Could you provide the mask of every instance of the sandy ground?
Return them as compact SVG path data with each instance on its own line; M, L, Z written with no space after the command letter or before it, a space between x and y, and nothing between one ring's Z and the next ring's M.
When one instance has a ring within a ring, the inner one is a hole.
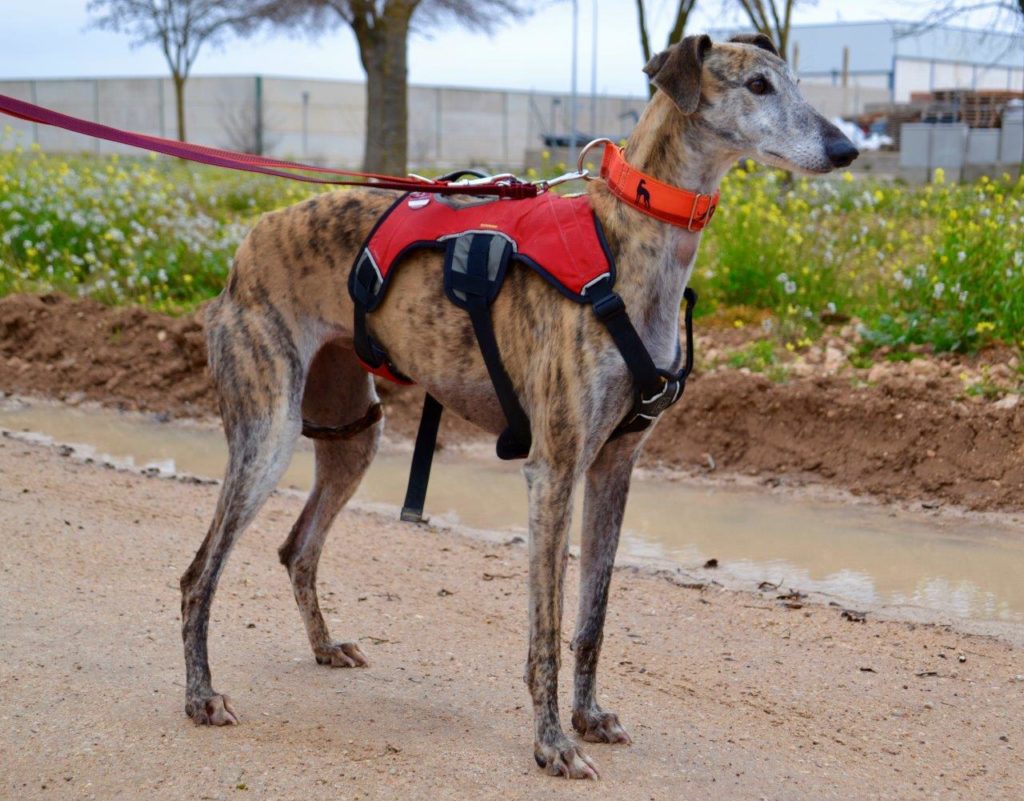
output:
M848 622L830 607L784 608L773 596L683 588L638 570L620 569L614 583L602 665L604 705L618 712L636 742L632 747L588 746L604 775L600 785L547 778L533 765L529 702L521 677L525 653L525 550L521 544L491 544L444 529L413 527L370 512L346 511L336 524L320 567L321 595L336 636L357 639L372 662L366 670L334 670L314 664L276 549L301 507L301 498L274 495L229 562L214 609L210 643L216 687L232 696L243 725L227 729L195 728L184 715L177 580L205 531L217 487L120 472L62 457L60 450L0 438L0 718L0 797L7 798L552 799L600 796L619 799L1021 799L1024 774L1024 661L1020 650L997 639L965 635L950 629L884 621ZM568 607L575 605L575 564L570 565Z

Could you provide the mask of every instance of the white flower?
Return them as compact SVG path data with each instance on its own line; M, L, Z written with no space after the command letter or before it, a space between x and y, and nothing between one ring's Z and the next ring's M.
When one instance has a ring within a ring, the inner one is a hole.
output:
M957 259L959 263L963 263L966 259L967 255L964 251L960 251L957 255Z
M933 297L936 299L940 299L945 289L945 286L943 282L939 282L934 285L933 290Z
M792 295L797 291L797 287L796 283L790 280L787 280L784 285L784 289L787 294Z

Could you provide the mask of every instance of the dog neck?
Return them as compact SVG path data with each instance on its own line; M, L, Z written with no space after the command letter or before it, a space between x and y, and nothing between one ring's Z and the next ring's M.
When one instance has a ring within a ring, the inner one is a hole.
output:
M678 187L703 194L712 194L717 191L722 179L737 157L734 153L723 152L706 131L699 113L684 116L665 94L659 91L647 106L625 147L625 157L629 164L659 180Z
M638 330L658 364L667 367L676 354L682 296L694 264L701 234L654 220L620 202L601 182L593 182L590 189L592 204L604 227L617 262L618 277L616 288L623 298ZM714 194L736 156L712 147L710 138L702 136L699 115L682 115L669 98L658 91L647 107L626 145L624 153L628 164L661 181L702 194Z

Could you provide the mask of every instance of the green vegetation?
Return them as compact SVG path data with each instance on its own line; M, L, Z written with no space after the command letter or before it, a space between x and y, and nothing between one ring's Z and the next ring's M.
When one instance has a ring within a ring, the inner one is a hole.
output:
M972 351L996 341L1024 348L1024 181L1002 176L969 185L948 184L939 170L931 186L912 188L870 180L798 180L787 187L778 173L748 167L734 170L723 184L721 208L705 235L693 282L703 298L699 312L728 314L734 306L771 314L765 326L779 345L803 347L821 332L824 320L858 318L866 345L900 353L924 344L937 350ZM111 304L136 303L173 314L187 311L220 291L236 247L258 215L322 191L317 187L152 158L61 157L13 149L0 154L0 293L53 290L91 296ZM732 358L763 372L775 365L774 345L764 345Z

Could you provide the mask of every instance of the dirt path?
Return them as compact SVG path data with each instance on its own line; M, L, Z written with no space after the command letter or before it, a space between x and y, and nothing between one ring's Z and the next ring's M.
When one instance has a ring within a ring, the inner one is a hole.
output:
M373 664L365 671L329 670L313 663L276 549L302 505L299 498L276 494L232 556L214 608L210 648L217 687L231 694L244 723L232 729L195 728L183 714L177 579L200 540L215 500L216 487L139 476L63 459L58 450L0 438L0 718L0 797L8 798L529 799L592 798L595 787L546 778L532 764L528 696L520 678L525 652L525 550L520 544L496 545L363 512L345 512L336 524L319 572L325 611L338 636L357 637ZM634 747L589 746L604 775L600 796L619 799L875 799L942 798L1019 799L1024 780L1024 666L1021 651L995 639L963 635L947 629L872 620L851 624L830 607L783 608L766 596L682 588L650 575L621 569L615 578L602 665L603 699L620 714L635 739ZM575 565L570 565L568 608L575 600Z
M661 464L688 472L720 471L758 476L769 482L824 483L890 500L950 503L974 510L1024 511L1024 403L1012 392L998 400L966 395L962 376L974 375L1013 386L1019 365L1009 352L965 360L950 357L919 359L907 364L882 362L867 369L854 369L841 348L852 349L851 343L836 337L797 358L788 381L776 384L761 375L712 365L757 334L749 330L722 329L702 323L697 347L703 369L689 382L683 402L670 409L646 447L644 464ZM0 297L0 391L54 397L73 403L87 399L118 407L186 417L215 413L216 402L206 374L205 342L199 316L173 318L136 308L109 308L90 300L74 300L58 295ZM382 382L390 433L401 438L414 436L423 395L415 388L401 390ZM449 443L481 438L479 430L451 415L446 415L440 441Z

